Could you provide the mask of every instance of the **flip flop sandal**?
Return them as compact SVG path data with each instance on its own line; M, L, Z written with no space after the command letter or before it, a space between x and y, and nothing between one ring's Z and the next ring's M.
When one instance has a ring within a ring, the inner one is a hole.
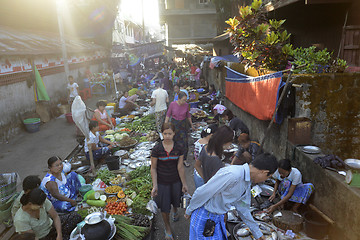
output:
M175 222L179 221L179 215L177 211L176 213L172 213L172 221Z
M189 167L191 165L186 161L183 162L183 163L185 167Z
M174 240L173 236L171 235L173 234L169 234L165 231L167 230L164 231L165 236L165 240Z

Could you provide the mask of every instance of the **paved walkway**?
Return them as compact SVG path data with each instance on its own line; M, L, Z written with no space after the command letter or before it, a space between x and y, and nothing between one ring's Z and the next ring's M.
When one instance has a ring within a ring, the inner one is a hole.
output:
M77 146L76 135L76 126L67 122L64 116L52 120L40 126L40 131L33 133L29 133L24 130L19 134L10 139L7 144L0 144L0 159L1 173L12 172L16 172L20 174L21 179L29 175L39 175L41 179L47 170L47 161L49 157L56 155L64 159ZM104 97L95 96L87 101L86 100L86 105L91 108L95 108L96 100Z
M0 144L0 173L17 172L23 180L27 175L37 175L41 178L47 173L47 159L52 156L57 155L63 159L77 146L76 135L76 128L74 124L69 124L64 117L53 119L47 123L41 125L39 132L33 133L29 133L24 130L19 134L10 139L7 144ZM180 208L180 220L175 223L171 223L173 231L174 239L179 239L183 240L188 239L189 227L189 220L183 219L184 210ZM186 170L186 176L190 194L194 193L193 170L194 161L193 156L193 140L189 138L189 152L188 159L191 164ZM160 213L155 217L154 224L154 231L151 239L156 240L164 239L164 228ZM86 105L91 108L95 109L96 102L100 99L106 99L110 100L113 97L100 95L92 98L86 101Z

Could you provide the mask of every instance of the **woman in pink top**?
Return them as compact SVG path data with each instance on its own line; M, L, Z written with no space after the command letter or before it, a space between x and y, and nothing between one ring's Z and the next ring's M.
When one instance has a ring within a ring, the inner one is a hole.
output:
M189 112L189 106L187 102L186 103L187 97L185 93L180 91L178 95L178 100L176 101L171 102L168 109L165 120L165 123L168 123L171 117L171 121L175 126L175 134L174 141L180 143L185 147L184 152L184 164L186 167L190 166L189 163L185 160L187 159L188 145L187 128L187 124L186 120L188 120L192 129L194 130L194 127L192 123L191 116Z
M97 108L94 112L94 115L92 119L90 120L93 120L98 121L99 125L99 131L105 131L114 128L114 127L116 124L115 119L110 117L105 109L106 105L107 104L103 101L100 101L96 104Z

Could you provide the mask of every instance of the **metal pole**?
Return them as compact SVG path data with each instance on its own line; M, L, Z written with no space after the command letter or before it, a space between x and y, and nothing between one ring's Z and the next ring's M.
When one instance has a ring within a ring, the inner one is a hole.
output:
M62 49L62 55L64 63L64 67L66 78L67 79L68 79L69 73L69 67L67 53L66 46L66 42L64 36L63 19L63 17L62 12L63 14L64 1L62 0L56 0L56 4L58 23L59 31Z
M144 44L146 39L145 36L145 29L144 16L145 18L144 13L144 0L142 0L142 23L143 37L143 42Z

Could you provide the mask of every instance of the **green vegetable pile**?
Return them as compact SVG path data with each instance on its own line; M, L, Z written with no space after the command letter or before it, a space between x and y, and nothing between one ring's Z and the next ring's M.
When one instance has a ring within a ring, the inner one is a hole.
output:
M143 177L149 180L150 181L152 180L151 176L150 167L148 166L142 166L138 168L130 172L129 171L129 175L131 179L131 180L141 177Z
M156 130L155 119L155 118L154 114L149 114L151 115L148 115L139 119L132 121L134 122L128 123L125 126L125 127L131 129L132 131L146 133L153 130Z
M133 219L125 216L119 215L113 215L112 217L116 218L115 219L115 225L117 229L116 233L116 237L126 240L135 240L142 239L149 233L150 229L149 227L145 227L137 226L132 225Z
M131 207L133 213L136 213L146 215L151 215L150 211L146 209L147 204L151 198L152 184L152 180L150 171L150 167L146 166L142 166L131 172L130 171L129 176L131 180L126 183L126 187L125 194L128 195L132 195L135 191L136 195L133 199L132 198L133 202Z
M102 169L97 172L97 178L101 179L107 186L110 182L110 179L116 177L116 175L108 170L109 169Z

